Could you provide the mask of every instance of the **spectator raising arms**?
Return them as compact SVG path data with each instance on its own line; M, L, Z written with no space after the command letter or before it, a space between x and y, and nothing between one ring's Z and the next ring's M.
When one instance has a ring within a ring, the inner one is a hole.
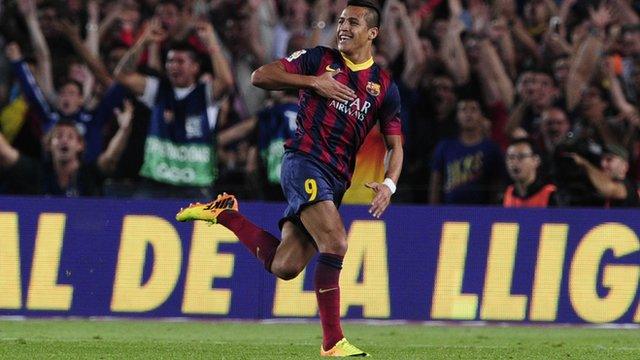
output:
M600 168L595 166L587 160L578 154L574 153L570 154L575 162L586 170L589 179L603 200L605 207L635 207L639 205L639 198L636 184L627 178L627 173L629 168L628 161L628 152L619 146L610 144L606 146L600 163Z
M20 153L8 143L0 133L0 168L5 175L0 183L0 187L4 186L10 193L27 194L41 194L71 197L82 196L96 196L101 195L101 181L108 175L113 172L125 147L130 133L133 110L132 104L126 101L123 111L116 110L119 125L119 129L106 148L98 157L96 162L83 161L82 153L85 149L85 142L74 122L67 120L60 120L54 124L45 138L46 155L44 164Z
M189 44L177 43L172 46L168 53L165 67L167 79L141 75L135 69L140 54L147 46L160 39L162 31L160 22L154 19L148 25L145 31L131 49L122 59L115 72L116 79L136 94L143 103L151 109L151 121L147 137L141 174L147 181L141 185L139 195L147 197L189 197L206 200L211 194L211 187L216 179L217 165L215 158L215 129L219 107L215 102L233 86L233 80L228 63L222 54L216 33L209 22L198 22L197 33L201 40L207 47L213 67L213 78L209 81L199 81L201 66L196 52Z
M60 120L68 120L74 122L86 142L86 150L83 155L88 162L95 161L103 148L102 128L107 120L111 117L113 109L121 102L125 94L124 89L120 86L114 85L108 90L95 110L91 111L83 107L84 100L81 83L71 80L63 81L58 89L57 103L54 107L50 105L31 72L30 68L24 60L19 46L15 43L11 43L6 48L6 55L11 62L14 71L20 81L21 87L29 104L37 113L42 121L44 131L50 130L53 125Z
M339 45L335 33L347 0L167 0L65 1L15 0L0 3L0 46L8 56L0 56L0 131L13 148L35 159L43 154L41 138L58 120L73 120L85 140L84 161L95 162L118 127L111 113L130 89L142 102L135 102L135 122L125 152L131 161L119 165L104 191L109 196L171 196L204 199L211 195L214 184L247 198L281 199L276 166L282 161L278 151L261 161L269 164L269 182L256 175L260 165L258 150L276 138L264 138L265 133L287 133L283 113L308 104L282 100L277 92L252 85L251 74L264 64L301 49ZM612 143L628 152L628 179L635 184L640 178L640 6L629 0L586 1L448 0L383 0L380 15L381 32L372 45L372 59L397 85L402 104L404 170L396 200L425 203L430 196L436 203L497 203L505 188L496 181L486 182L483 177L457 162L464 151L460 139L468 139L469 131L459 128L458 99L473 98L483 113L478 130L499 148L490 157L501 158L513 139L530 138L541 152L537 178L550 181L558 188L554 196L560 206L598 206L602 202L585 169L566 154L575 152L598 168L604 149ZM472 192L454 201L451 196L473 188ZM496 169L505 170L501 159Z

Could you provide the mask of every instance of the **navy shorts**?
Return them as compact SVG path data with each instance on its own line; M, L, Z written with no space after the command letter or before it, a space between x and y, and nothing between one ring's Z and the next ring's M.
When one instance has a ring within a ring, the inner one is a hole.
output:
M288 151L284 154L281 170L281 186L288 205L279 224L281 229L285 221L290 221L299 226L302 230L306 231L299 218L300 213L305 207L321 201L330 200L339 208L346 189L346 182L335 176L333 172L317 160L311 157L301 153Z

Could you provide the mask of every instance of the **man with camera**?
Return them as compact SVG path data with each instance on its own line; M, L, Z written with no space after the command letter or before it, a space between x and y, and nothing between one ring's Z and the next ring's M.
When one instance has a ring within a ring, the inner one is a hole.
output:
M634 181L627 176L629 168L629 154L627 150L620 146L615 144L608 144L604 147L600 162L600 169L579 154L573 153L568 154L575 162L579 166L585 170L589 180L603 199L605 208L614 207L634 207L640 205L637 187Z

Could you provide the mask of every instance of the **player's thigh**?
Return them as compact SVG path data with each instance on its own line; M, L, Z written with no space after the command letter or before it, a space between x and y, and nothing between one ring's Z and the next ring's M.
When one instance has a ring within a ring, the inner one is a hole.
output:
M283 224L282 233L282 240L277 253L281 253L288 258L306 258L310 259L317 251L314 245L313 239L301 229L291 221L288 221Z
M271 270L274 274L282 278L289 279L294 277L303 270L317 251L311 238L301 229L291 221L285 221L282 227L282 234L281 243L278 247L272 263Z
M303 209L300 215L301 220L307 230L315 240L318 246L319 251L332 253L340 255L344 255L347 249L346 236L346 232L340 215L333 201L321 201L308 206Z

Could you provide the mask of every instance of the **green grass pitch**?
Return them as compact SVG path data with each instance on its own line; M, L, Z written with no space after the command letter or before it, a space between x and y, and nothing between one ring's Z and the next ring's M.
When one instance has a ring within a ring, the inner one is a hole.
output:
M318 323L274 323L190 321L186 322L144 321L31 320L21 321L1 320L0 325L0 359L194 359L306 359L319 358L320 330ZM370 325L348 322L344 327L350 341L370 353L377 359L640 359L640 329L611 329L576 327L472 326L392 325Z

